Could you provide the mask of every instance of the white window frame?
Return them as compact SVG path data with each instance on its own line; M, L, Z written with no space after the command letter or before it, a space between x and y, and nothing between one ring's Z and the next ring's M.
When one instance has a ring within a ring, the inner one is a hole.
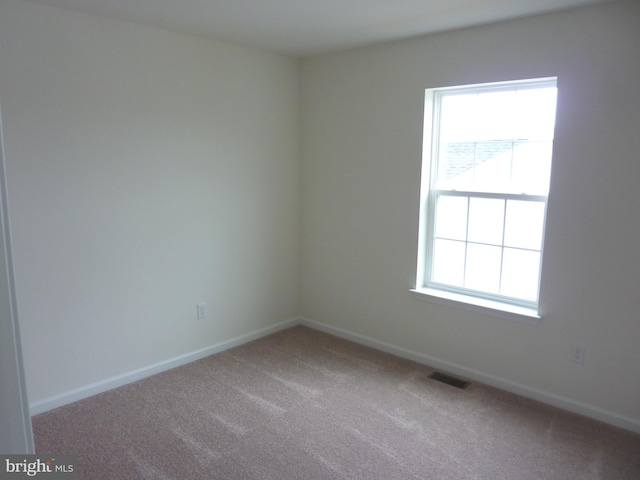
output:
M538 299L542 269L548 195L537 195L510 193L440 190L436 188L439 131L434 126L439 127L440 103L443 96L452 93L472 93L498 91L514 89L556 87L558 78L550 77L537 79L501 82L431 89L425 91L425 104L422 171L416 286L411 292L418 299L449 305L453 305L502 317L537 324L541 318ZM469 198L497 198L505 200L535 201L544 203L542 242L540 249L540 263L536 299L531 301L433 282L431 278L435 228L436 196L461 196Z

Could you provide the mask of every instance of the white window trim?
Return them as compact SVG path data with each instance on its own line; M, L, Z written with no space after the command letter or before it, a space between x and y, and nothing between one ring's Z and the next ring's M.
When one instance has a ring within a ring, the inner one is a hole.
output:
M426 90L424 112L432 112L432 115L424 115L423 156L420 201L420 209L416 282L416 287L410 290L413 297L419 300L475 311L511 320L532 324L539 324L542 318L539 309L539 297L534 302L518 301L511 302L496 297L486 298L481 292L477 297L447 286L441 288L427 282L427 270L429 266L427 239L433 235L428 216L432 214L430 208L435 190L432 183L433 156L437 146L432 134L434 124L438 123L439 108L434 108L434 103L440 101L436 97L436 93L454 89L458 92L502 90L505 86L516 87L530 86L533 88L546 85L556 85L557 77L551 77L530 80L499 82L488 84L470 85L463 87L450 87ZM541 248L541 263L544 249L544 226L546 226L546 206L543 227L543 244ZM538 290L543 271L541 264L538 280ZM546 204L549 195L543 197Z
M459 293L425 287L420 288L410 289L412 296L416 299L442 305L462 308L466 310L482 313L501 318L535 325L541 323L542 317L538 309L525 307L467 295Z

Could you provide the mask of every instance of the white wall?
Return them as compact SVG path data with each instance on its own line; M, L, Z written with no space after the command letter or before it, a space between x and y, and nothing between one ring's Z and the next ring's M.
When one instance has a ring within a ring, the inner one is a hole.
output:
M301 305L303 316L536 391L602 410L640 428L640 320L638 276L640 271L638 192L640 177L640 61L640 3L627 2L580 9L435 35L306 59L302 64L302 222ZM542 324L532 326L455 308L417 301L408 292L414 286L418 219L424 88L558 75L559 103L541 294ZM568 361L572 343L587 345L585 365Z
M3 108L9 199L14 244L16 282L29 400L33 403L290 319L298 313L298 66L297 61L265 52L15 0L1 0L0 9L0 98ZM196 319L196 303L207 302L209 318Z

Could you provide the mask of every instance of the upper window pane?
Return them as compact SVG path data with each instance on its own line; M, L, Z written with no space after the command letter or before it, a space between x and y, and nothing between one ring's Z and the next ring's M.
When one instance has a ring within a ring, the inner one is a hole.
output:
M549 88L527 89L517 91L515 105L517 114L514 119L514 139L527 139L533 141L545 141L549 142L553 139L554 133L556 108L557 88Z
M553 135L555 125L556 87L534 88L515 88L499 91L483 91L476 93L440 92L438 96L440 103L440 122L436 137L437 153L437 176L435 184L436 189L446 190L544 195L548 194Z

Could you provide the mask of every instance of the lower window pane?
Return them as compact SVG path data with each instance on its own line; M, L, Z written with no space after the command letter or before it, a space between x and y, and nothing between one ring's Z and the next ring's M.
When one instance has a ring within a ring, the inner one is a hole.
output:
M432 281L455 286L462 286L464 276L465 242L460 242L440 239L436 239L435 244L433 260L433 272Z
M542 202L530 201L508 200L507 203L505 229L504 244L506 246L537 250L541 249L544 224L544 214L545 204Z
M505 248L503 256L503 268L502 275L501 294L525 300L536 300L537 296L540 256L539 252Z
M469 243L467 247L467 257L465 277L465 287L489 293L498 293L499 289L500 279L501 247L475 244Z
M466 240L467 221L468 197L448 196L440 196L437 200L436 208L435 237L462 240Z
M470 242L487 243L497 245L501 245L503 237L503 232L505 205L505 200L501 199L471 197L469 207L468 238Z

